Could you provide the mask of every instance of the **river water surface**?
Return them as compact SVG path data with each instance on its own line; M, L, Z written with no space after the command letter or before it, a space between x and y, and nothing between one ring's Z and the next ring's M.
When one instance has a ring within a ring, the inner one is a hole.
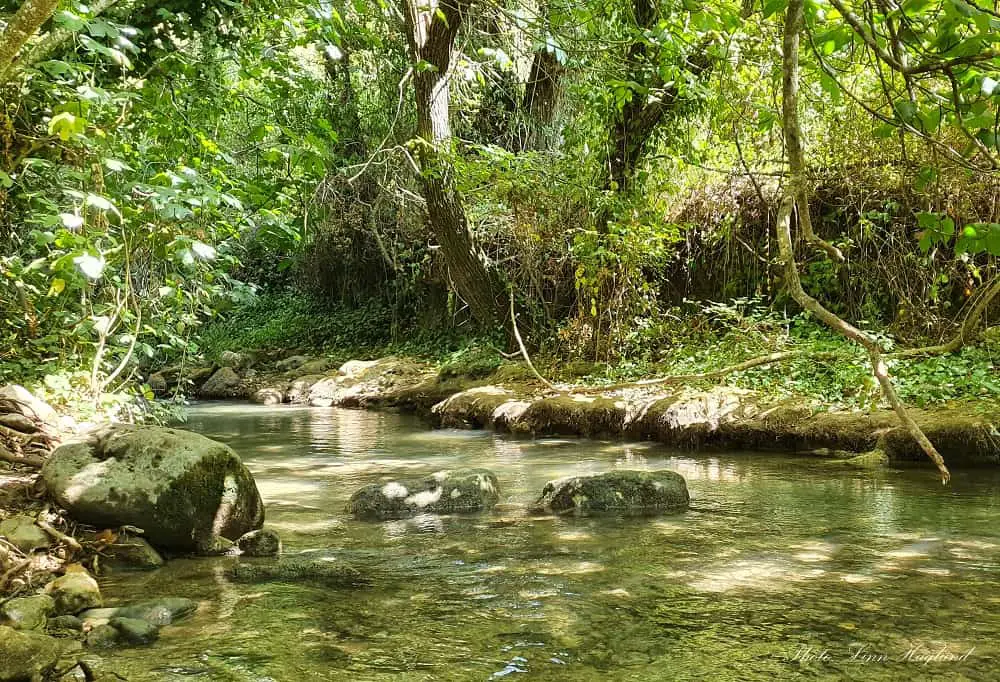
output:
M747 453L688 453L652 444L553 439L523 440L479 431L429 430L415 418L389 413L222 404L192 407L187 428L233 445L253 472L267 507L267 525L281 533L286 554L305 552L352 563L373 578L372 587L342 591L304 584L239 585L225 579L233 558L175 560L152 574L117 574L102 581L109 605L148 596L184 596L202 602L196 615L163 631L156 646L115 652L112 665L132 680L310 681L315 680L733 680L814 679L901 680L1000 680L1000 474L983 470L957 471L950 487L938 485L930 469L875 474L836 468L814 459ZM687 513L653 518L530 518L524 511L552 477L616 469L675 469L687 478L693 503ZM502 485L501 505L489 514L374 523L355 521L343 512L352 491L373 481L468 466L493 469Z

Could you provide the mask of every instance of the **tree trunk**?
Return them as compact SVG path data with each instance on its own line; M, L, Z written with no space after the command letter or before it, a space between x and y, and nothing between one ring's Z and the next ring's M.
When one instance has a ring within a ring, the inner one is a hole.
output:
M522 148L526 150L541 150L549 148L553 143L552 126L557 108L559 95L559 81L563 68L553 52L544 48L535 52L521 108L525 113L527 128Z
M417 114L417 129L421 144L418 149L421 171L421 186L432 231L439 242L455 289L465 301L478 322L489 326L502 318L502 309L498 302L494 281L474 243L460 196L455 186L453 170L446 156L450 151L451 135L449 109L449 85L452 50L456 34L473 0L403 0L403 10L411 53L415 66L414 85Z
M805 225L809 224L809 210L807 195L803 192L805 168L801 142L802 137L798 114L799 44L804 22L803 6L804 0L789 0L786 12L783 41L782 96L783 127L789 159L789 185L779 211L776 229L780 255L785 271L787 289L794 300L804 309L838 333L864 347L868 354L874 374L884 395L903 425L937 467L945 484L950 478L950 474L940 454L910 415L895 390L878 341L830 311L803 289L794 255L791 231L791 218L793 210L797 210L800 225L805 233Z
M59 4L59 0L26 0L11 18L0 38L0 84L7 82L14 72L13 66L15 60L21 49L30 38L40 29L43 24L51 18Z

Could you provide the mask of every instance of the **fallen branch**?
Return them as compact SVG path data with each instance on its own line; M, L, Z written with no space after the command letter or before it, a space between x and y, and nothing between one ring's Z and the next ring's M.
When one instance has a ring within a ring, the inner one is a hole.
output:
M554 391L563 392L539 373L532 362L517 326L516 319L513 290L510 291L510 312L512 328L522 356L532 373L546 386Z
M24 559L16 564L10 569L0 576L0 594L4 593L9 582L19 573L28 567L31 563L31 557Z
M81 551L84 549L76 539L54 528L45 518L48 513L48 507L38 514L35 521L36 525L57 541L66 545L75 551Z
M36 468L41 468L46 461L42 458L34 455L24 454L15 454L0 446L0 461Z
M950 354L958 351L968 343L976 338L976 333L983 316L990 304L1000 292L1000 276L998 276L987 290L981 294L964 319L958 333L951 339L943 344L903 350L893 354L892 357L905 358L920 357Z

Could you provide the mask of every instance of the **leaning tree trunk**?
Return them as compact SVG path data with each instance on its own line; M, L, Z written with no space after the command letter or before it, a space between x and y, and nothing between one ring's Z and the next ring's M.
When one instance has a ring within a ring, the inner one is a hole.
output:
M487 269L471 234L461 198L455 186L453 167L447 158L450 148L449 86L451 61L454 39L473 0L402 0L411 54L415 65L414 85L420 143L418 152L421 168L421 184L431 228L440 245L455 289L468 305L475 319L486 326L502 318L493 278Z
M792 298L803 308L841 335L859 344L867 351L873 371L885 397L898 416L902 424L940 471L943 483L950 480L950 474L940 454L910 415L896 392L877 340L827 309L803 289L794 257L791 229L791 219L793 211L797 212L799 225L808 242L812 240L805 226L810 225L807 196L803 189L806 181L804 156L801 142L802 134L798 116L799 53L800 36L804 23L803 0L789 0L786 12L783 42L782 96L783 129L789 156L789 182L779 212L776 228L780 254L785 270L786 285Z
M58 6L60 0L26 0L11 18L4 31L0 36L0 85L8 81L14 71L12 67L21 49L25 44L53 14Z

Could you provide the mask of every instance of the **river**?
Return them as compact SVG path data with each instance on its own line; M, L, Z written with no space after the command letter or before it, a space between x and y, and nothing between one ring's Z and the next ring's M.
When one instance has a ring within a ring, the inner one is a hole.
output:
M267 525L282 534L285 554L310 553L350 562L372 577L372 587L343 591L304 584L233 585L225 575L234 558L177 559L153 573L120 573L101 580L108 603L136 600L136 595L189 597L202 602L196 615L163 631L157 645L114 653L112 666L133 680L210 680L302 682L316 680L594 680L997 679L1000 632L1000 472L961 469L947 488L927 469L874 473L835 467L815 459L756 453L690 453L651 444L558 439L518 439L482 431L430 430L414 417L390 413L215 403L193 406L185 427L232 445L253 472L267 507ZM682 514L648 518L532 518L524 510L552 477L616 469L672 469L687 477L692 509ZM407 476L466 466L489 467L501 480L501 504L489 514L382 522L355 522L344 510L355 489L390 476Z

